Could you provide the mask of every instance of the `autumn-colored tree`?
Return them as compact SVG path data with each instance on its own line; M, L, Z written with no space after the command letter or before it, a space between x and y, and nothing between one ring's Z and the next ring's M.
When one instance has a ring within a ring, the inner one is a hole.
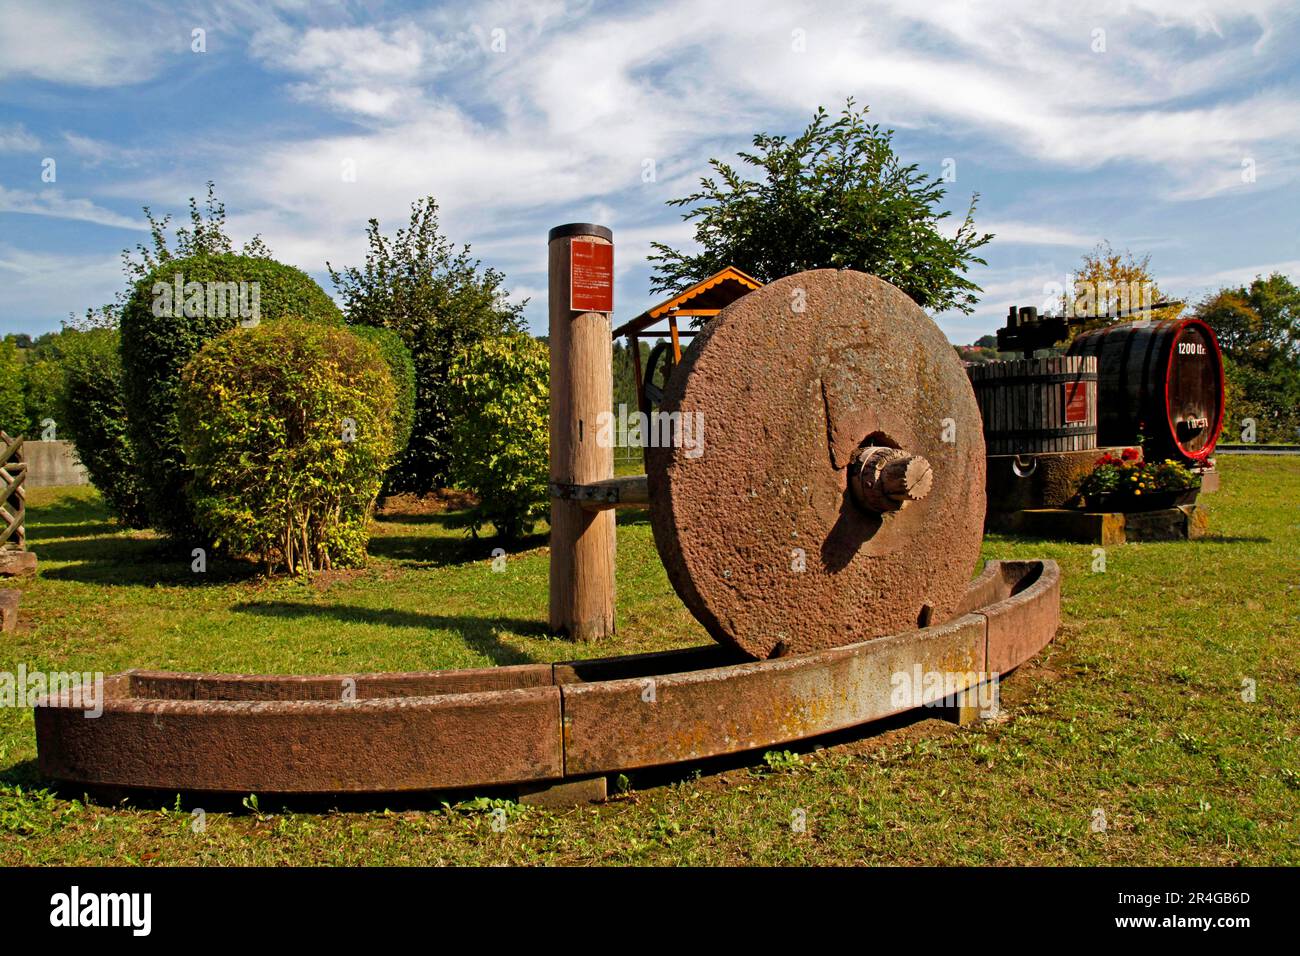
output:
M1121 321L1140 319L1164 320L1177 318L1184 306L1177 304L1136 315L1115 317L1121 313L1126 313L1164 301L1166 297L1149 270L1150 255L1136 256L1130 251L1116 252L1106 240L1082 257L1082 265L1073 273L1071 287L1066 289L1062 297L1063 313L1070 318L1083 318L1084 322L1071 328L1071 338L1083 332Z

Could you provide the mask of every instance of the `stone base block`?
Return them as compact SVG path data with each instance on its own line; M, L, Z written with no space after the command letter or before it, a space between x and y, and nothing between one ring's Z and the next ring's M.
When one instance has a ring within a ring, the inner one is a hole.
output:
M0 632L10 632L15 629L17 622L19 600L21 592L15 589L0 590Z
M0 577L22 577L34 575L36 571L37 559L35 552L0 549Z
M1030 509L998 517L998 523L1013 532L1053 539L1114 546L1128 542L1185 540L1203 537L1208 532L1208 513L1198 503L1171 508L1142 512L1119 513L1091 512L1068 509Z
M1057 508L1071 507L1079 503L1077 489L1080 482L1093 468L1097 460L1108 451L1119 454L1123 449L1102 447L1072 452L1033 453L1021 456L1009 455L991 455L986 458L986 488L987 510L986 529L991 530L1007 530L996 527L995 522L1002 516L1028 509Z

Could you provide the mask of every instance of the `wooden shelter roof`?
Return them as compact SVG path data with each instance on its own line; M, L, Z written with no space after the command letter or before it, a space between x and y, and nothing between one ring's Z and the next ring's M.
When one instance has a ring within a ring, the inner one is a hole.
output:
M733 266L728 266L719 272L660 303L625 323L613 331L613 337L639 334L659 319L669 314L712 315L742 296L761 287L762 283Z

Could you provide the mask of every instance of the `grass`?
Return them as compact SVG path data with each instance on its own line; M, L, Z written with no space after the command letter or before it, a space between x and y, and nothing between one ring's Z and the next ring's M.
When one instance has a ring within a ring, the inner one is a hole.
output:
M1064 569L1063 630L1044 653L1004 681L1000 718L964 729L914 716L809 745L616 780L623 791L606 805L554 812L486 799L445 806L408 802L210 808L197 828L191 803L104 806L46 789L35 773L31 711L0 708L0 864L315 864L551 863L558 864L1294 864L1300 861L1300 558L1300 460L1225 456L1223 491L1208 498L1213 536L1197 542L1135 544L1107 549L1103 572L1093 547L995 536L985 539L985 557L1051 557ZM377 520L369 567L302 581L262 579L218 562L196 575L188 553L169 556L148 536L114 531L90 489L50 489L29 493L29 542L40 557L40 576L24 584L19 631L0 636L0 669L117 671L127 667L295 673L481 666L692 645L708 640L675 598L660 567L644 513L619 515L619 638L601 647L578 647L545 635L547 556L541 537L509 556L504 574L491 571L490 543L468 541L449 514L398 512ZM509 810L506 830L493 827L496 806ZM1242 700L1246 679L1254 681L1255 701Z

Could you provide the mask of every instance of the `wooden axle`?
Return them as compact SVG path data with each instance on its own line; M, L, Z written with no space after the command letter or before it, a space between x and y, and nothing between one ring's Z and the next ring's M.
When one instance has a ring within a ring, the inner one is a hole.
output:
M867 510L885 513L899 510L909 502L924 499L932 487L933 471L927 459L900 449L878 446L866 446L856 454L849 480L850 489L857 503Z

